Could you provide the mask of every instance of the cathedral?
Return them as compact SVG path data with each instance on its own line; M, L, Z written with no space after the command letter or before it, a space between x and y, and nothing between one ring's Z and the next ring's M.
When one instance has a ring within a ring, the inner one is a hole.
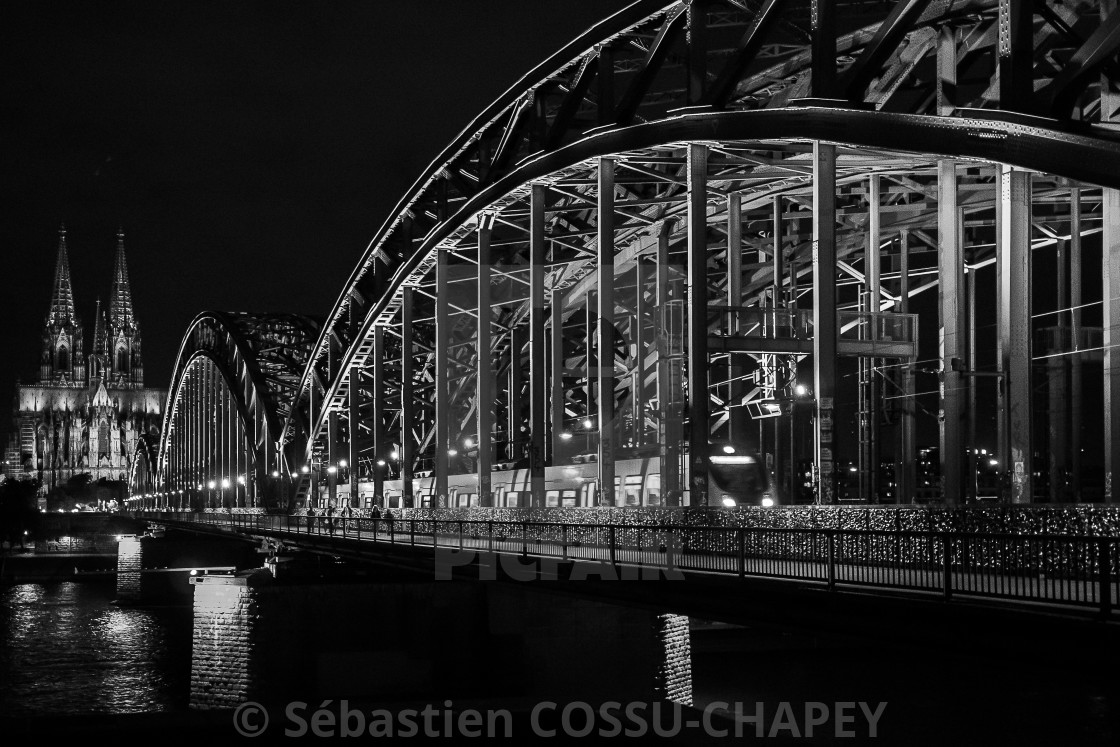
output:
M5 456L8 477L39 477L41 497L66 483L72 477L89 473L91 480L127 481L139 438L158 439L167 390L144 387L140 329L134 313L125 255L123 232L118 232L111 290L106 309L98 298L94 319L92 345L86 348L85 329L76 312L69 265L66 229L60 228L52 297L44 323L38 381L17 384L14 405L14 427Z

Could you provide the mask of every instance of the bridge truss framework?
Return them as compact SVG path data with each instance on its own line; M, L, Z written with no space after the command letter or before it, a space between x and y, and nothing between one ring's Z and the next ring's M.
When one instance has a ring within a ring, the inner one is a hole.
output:
M259 465L296 478L302 494L315 476L348 483L352 502L367 479L378 496L387 477L400 477L437 504L452 473L475 473L486 506L494 468L525 468L539 497L545 467L595 458L601 503L615 505L613 462L624 457L659 456L666 503L700 503L711 441L751 441L793 485L800 479L791 450L812 453L816 501L835 500L836 404L850 402L857 418L859 494L881 500L879 463L885 453L895 460L893 497L915 495L917 375L936 370L941 496L956 503L975 489L978 400L996 399L994 459L1009 472L1011 501L1032 501L1038 474L1047 471L1051 501L1080 495L1084 389L1092 379L1103 387L1105 497L1120 453L1120 368L1111 365L1120 298L1120 15L1111 2L819 2L636 2L559 51L483 112L431 165L373 238L306 355L307 366L258 414L240 361L231 359L224 378ZM814 437L806 449L795 437L799 384L807 387ZM176 446L164 435L156 483L170 489ZM171 402L198 402L178 368ZM1045 383L1047 435L1039 439L1036 389ZM919 328L939 340L934 361L922 360ZM171 406L167 431L180 434L206 416L174 426ZM1102 292L1090 289L1098 245ZM1034 463L1042 440L1050 449L1046 467ZM681 484L683 458L693 483Z

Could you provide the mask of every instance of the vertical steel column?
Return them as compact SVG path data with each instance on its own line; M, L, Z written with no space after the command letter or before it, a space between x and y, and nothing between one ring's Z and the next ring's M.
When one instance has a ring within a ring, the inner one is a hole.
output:
M564 355L564 329L563 320L564 294L560 288L553 288L551 296L550 348L551 386L551 427L552 445L551 462L554 467L560 465L565 451L563 434L568 432L565 420Z
M448 374L450 347L448 269L448 251L438 247L435 278L435 314L434 385L433 402L435 413L435 423L433 481L433 491L430 504L432 508L445 507L448 483L450 436L450 394Z
M412 430L415 419L415 406L413 394L413 371L414 367L413 350L413 288L406 286L401 289L402 296L401 309L401 401L400 436L400 474L402 482L402 506L410 508L413 504L414 456L415 448Z
M811 95L818 98L828 98L833 92L836 75L836 61L837 53L835 8L836 0L811 0L810 9L811 55Z
M880 254L881 232L881 179L879 174L872 174L869 178L869 222L866 270L867 293L869 301L867 311L871 314L869 327L870 339L878 341L879 335L878 315L881 308L881 259ZM877 370L880 358L864 358L866 379L867 425L867 444L866 448L868 500L872 503L879 503L879 398L881 393Z
M655 268L656 298L658 309L657 368L658 434L660 482L663 505L680 507L682 494L680 463L682 433L680 397L683 389L683 378L681 371L679 328L676 324L674 282L670 272L669 245L674 223L669 219L662 226L658 236L657 255Z
M775 324L779 323L779 309L784 309L783 293L784 259L783 255L782 196L774 195L772 199L772 231L773 235L772 258L772 285L771 290L772 306L775 311ZM771 476L773 484L772 488L776 494L780 494L779 485L785 472L782 468L782 417L773 417L774 464ZM775 387L775 398L781 398L789 383L786 379L786 368L787 360L785 356L775 355L774 360L776 372ZM789 409L791 414L790 419L791 439L792 444L792 403ZM788 458L792 464L793 452L791 447ZM792 390L788 390L793 397Z
M703 100L707 82L707 4L705 0L691 0L686 9L688 55L687 60L687 102L691 105L699 104Z
M814 141L813 148L813 311L813 331L814 384L816 399L815 442L818 479L817 503L830 504L834 502L833 415L837 376L837 341L838 337L836 271L836 197L835 193L836 153L834 145Z
M1056 345L1044 352L1050 356L1046 359L1047 371L1048 408L1049 498L1052 503L1063 502L1065 497L1065 482L1068 459L1068 401L1067 397L1068 385L1066 346L1068 326L1065 317L1065 310L1069 305L1068 300L1066 263L1068 252L1065 240L1058 238L1055 246L1056 270Z
M615 281L614 264L615 247L614 240L614 194L615 190L614 159L600 157L598 168L598 255L597 259L598 313L598 329L596 351L596 371L599 439L598 458L600 505L615 506L615 483L614 340L614 296L613 289Z
M965 486L969 500L976 500L978 493L977 417L978 395L976 380L966 381L968 387L967 391L968 403L966 416L968 425L967 458L967 474ZM977 269L968 269L966 261L965 274L965 281L968 305L966 318L967 322L968 368L975 371L978 367L977 354L977 322L976 313ZM963 232L964 226L964 211L960 209L960 223Z
M339 435L339 413L335 410L328 412L327 463L326 467L328 476L328 506L338 507L337 496L337 454ZM330 472L333 468L336 472Z
M1116 347L1120 342L1120 190L1102 187L1102 214L1103 220L1102 243L1103 331L1104 413L1104 456L1105 490L1104 500L1111 503L1120 500L1120 493L1114 485L1115 474L1120 470L1120 354Z
M742 222L741 197L739 193L728 194L727 201L727 306L738 307L743 305L742 290L742 253L741 230ZM740 354L728 353L729 396L727 401L728 411L728 429L729 439L736 442L743 442L747 434L746 408L742 405L745 394L743 356ZM730 319L731 328L727 332L734 335L738 330L738 313L732 312Z
M362 366L352 366L348 391L348 474L351 506L361 507L359 481L361 426L361 388ZM372 469L375 494L380 494L382 472L376 461L383 458L380 412L383 403L382 396L383 372L378 370L383 364L384 350L382 328L376 326L373 331L374 337L374 350L371 364L374 370L372 378L373 404L372 422L370 426L372 447ZM349 339L355 340L360 332L361 320L358 314L356 301L352 298L348 308Z
M373 496L372 503L383 502L385 470L378 462L383 461L388 465L389 457L386 440L384 417L386 386L385 367L385 327L378 325L373 328L374 342L370 398L372 420L371 431L373 444L372 455L372 484ZM358 499L357 505L361 505L360 499L359 448L352 446L350 466L352 497ZM360 434L359 430L355 427L354 435Z
M939 415L941 478L943 500L949 505L956 505L963 500L962 481L962 431L964 411L963 402L964 380L951 364L953 360L963 361L966 341L963 328L964 304L962 277L963 260L960 239L956 163L948 158L938 161L938 303L940 322L940 354L941 380L939 386L940 411Z
M998 0L998 74L1000 108L1006 111L1030 112L1033 89L1033 3L1029 0Z
M546 184L532 184L530 199L530 239L529 256L530 264L529 383L530 419L529 468L532 506L545 506L545 448L546 438L548 373L546 369L545 307L544 282L546 253L545 224Z
M476 340L476 437L478 449L476 465L479 505L486 507L493 506L492 475L494 409L495 387L492 368L491 287L492 260L490 243L491 237L491 216L481 216L478 226L477 307L478 318Z
M1072 308L1070 325L1073 350L1079 350L1081 343L1082 268L1081 241L1081 204L1079 187L1072 187L1070 191L1070 304ZM1082 362L1080 353L1074 353L1071 357L1071 367L1070 405L1071 490L1075 501L1082 500L1081 489L1082 451L1081 442L1083 395Z
M688 197L687 220L688 261L687 282L688 334L689 488L690 492L689 505L698 506L708 504L709 379L708 336L707 221L707 173L708 149L703 144L690 143L687 154L687 191Z
M635 358L631 387L633 446L640 448L645 444L644 431L646 402L645 395L645 368L647 333L646 328L647 309L644 291L646 270L643 266L641 253L635 257L634 267L635 271L635 308L633 320Z
M525 341L525 327L519 326L509 331L510 347L510 363L507 393L507 413L508 459L515 463L519 463L525 454L526 443L521 434L523 429L522 416L523 406L521 393L523 372L521 356Z
M939 30L936 55L937 77L936 94L937 114L941 116L951 116L956 107L957 97L956 93L957 77L957 28L950 24L943 24Z
M1007 305L1000 313L1008 319L1006 334L1007 345L1002 349L1007 426L1006 444L1009 452L1011 475L1011 502L1016 503L1030 503L1033 495L1032 464L1031 313L1031 201L1031 174L1002 164L999 168L999 190L997 204L997 251L1003 256L1006 290L1000 302Z

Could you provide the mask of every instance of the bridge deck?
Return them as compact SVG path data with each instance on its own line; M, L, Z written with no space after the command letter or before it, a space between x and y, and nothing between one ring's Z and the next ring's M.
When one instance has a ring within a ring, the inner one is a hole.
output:
M647 579L701 575L760 578L816 584L831 589L843 586L874 593L906 592L952 598L1082 609L1115 621L1115 602L1120 596L1120 538L966 533L811 529L759 529L677 526L585 525L538 522L440 521L417 519L382 519L212 514L166 514L152 520L185 525L201 525L280 541L309 541L325 550L352 542L447 551L439 560L450 568L480 559L500 565L505 573L557 573L559 563L567 564L565 578Z

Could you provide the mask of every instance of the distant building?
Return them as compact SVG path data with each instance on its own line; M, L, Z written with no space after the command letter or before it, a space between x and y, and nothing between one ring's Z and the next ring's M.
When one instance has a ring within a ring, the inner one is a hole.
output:
M43 495L77 475L88 473L92 480L127 480L138 440L143 435L158 437L167 390L144 387L140 329L133 309L125 255L123 232L119 232L107 313L97 301L92 344L86 354L84 328L75 311L65 226L60 229L53 291L44 324L38 381L32 384L17 384L14 402L14 425L5 454L5 471L9 477L40 477Z

